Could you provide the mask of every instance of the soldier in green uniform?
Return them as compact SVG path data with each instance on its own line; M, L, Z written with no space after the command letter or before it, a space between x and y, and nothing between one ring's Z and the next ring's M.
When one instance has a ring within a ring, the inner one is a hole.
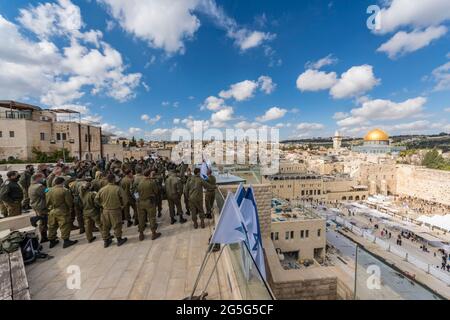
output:
M3 202L3 201L0 200L0 218L5 217L6 217L7 213L6 207ZM4 182L1 174L0 177L0 190Z
M176 222L175 215L175 206L177 210L177 215L180 217L178 221L182 224L187 221L183 218L183 213L181 203L181 196L183 192L183 187L180 179L177 175L175 168L171 168L168 176L165 182L165 189L167 197L171 222L172 226Z
M183 184L183 196L186 210L186 214L189 216L191 215L190 213L189 198L189 194L187 191L187 187L186 189L187 184L191 178L192 177L192 173L190 168L188 167L186 170L186 171Z
M71 221L70 211L73 205L73 199L70 191L64 188L64 177L56 177L53 182L54 187L53 187L47 192L46 197L47 208L49 209L48 226L48 237L50 241L50 248L55 247L59 242L57 239L57 230L60 229L61 237L63 240L63 248L67 248L77 243L79 241L70 241Z
M6 217L16 216L20 215L22 210L21 203L23 199L23 192L21 188L18 183L20 176L17 171L11 171L7 173L7 180L5 181L0 189L0 201L4 201L3 202L6 208Z
M127 240L127 238L122 238L122 211L127 202L127 197L122 188L115 184L116 177L112 174L107 176L108 184L99 191L96 196L95 199L96 204L102 208L101 220L102 226L102 235L104 242L104 247L106 248L110 246L112 242L110 235L111 228L113 228L115 237L116 237L118 246L122 246Z
M80 198L82 206L85 226L86 237L89 243L91 243L97 239L93 234L93 232L96 225L100 231L102 227L100 215L100 209L95 202L96 192L93 191L92 182L87 182L80 186Z
M145 223L147 219L149 221L152 234L152 240L155 240L161 236L161 234L157 232L156 214L157 200L157 195L159 191L156 179L154 179L155 173L154 171L146 170L144 174L145 178L140 182L137 188L137 192L139 196L139 228L138 226L139 233L139 240L142 241L144 240Z
M80 195L80 188L85 182L83 173L79 173L76 180L74 180L68 183L68 187L72 195L73 199L73 209L71 217L72 226L76 218L79 230L79 234L84 234L85 231L84 224L82 206Z
M22 208L23 210L27 210L31 209L30 204L30 200L28 192L29 187L31 183L31 178L34 173L34 169L33 165L27 165L25 171L21 175L19 180L19 184L22 189L24 198L23 197L22 204Z
M58 166L56 167L55 167L48 177L47 180L47 187L50 188L53 186L53 180L57 177L61 176L62 172L62 168Z
M145 177L143 174L143 166L139 166L137 165L135 170L136 173L133 180L132 192L136 203L136 209L138 214L134 216L134 226L139 225L139 199L135 198L135 194L137 194L137 188L139 185L141 181L145 179ZM147 222L146 220L145 223Z
M124 191L127 196L128 199L127 204L124 208L123 214L123 218L127 221L127 227L131 227L133 224L130 212L130 208L134 209L133 210L134 220L138 214L137 212L136 205L132 192L132 187L134 182L133 179L133 175L131 170L127 168L124 172L125 176L121 179L120 184L120 186Z
M186 185L186 191L189 196L189 202L192 218L194 224L194 228L197 229L198 227L198 215L200 218L201 224L201 228L205 228L205 224L204 222L205 216L203 206L203 188L207 189L214 187L200 177L200 169L196 168L194 171L194 175L189 180Z
M212 186L207 188L206 189L205 197L206 217L208 219L212 219L213 209L215 198L215 193L217 188L216 185L216 179L212 174L212 170L210 169L209 168L207 172L208 178L206 181Z
M164 198L164 193L165 191L163 185L165 178L166 169L162 162L158 162L156 165L157 174L155 177L158 187L159 193L158 191L157 197L157 201L158 217L159 219L162 215L162 202Z
M29 190L30 203L31 207L35 212L36 216L43 218L38 221L38 229L40 236L40 243L44 243L49 241L47 236L48 228L48 210L46 202L46 185L45 176L40 173L33 175L31 183Z

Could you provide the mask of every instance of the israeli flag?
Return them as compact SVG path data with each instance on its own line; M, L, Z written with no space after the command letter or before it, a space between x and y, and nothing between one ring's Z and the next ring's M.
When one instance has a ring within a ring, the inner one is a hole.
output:
M207 163L208 162L203 161L202 165L201 166L201 170L200 174L203 180L207 180L208 179L208 175L207 175L209 167Z
M213 244L232 244L239 243L243 241L247 241L247 229L246 227L235 198L231 192L228 194L221 212L220 217L213 235L210 242Z
M258 214L256 202L254 195L254 191L251 185L247 190L244 198L240 206L240 210L246 226L248 231L248 243L249 249L254 260L263 278L266 279L266 275L264 257L262 241Z
M240 183L240 184L235 194L235 196L238 206L240 206L245 196L246 191L244 187L243 183Z

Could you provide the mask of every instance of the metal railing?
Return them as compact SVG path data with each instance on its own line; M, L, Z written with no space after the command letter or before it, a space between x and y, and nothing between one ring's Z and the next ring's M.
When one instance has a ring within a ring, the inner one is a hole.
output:
M232 266L239 291L243 300L274 300L275 298L267 282L262 276L245 243L241 243L233 244L228 246L228 250L231 264ZM223 207L225 200L225 198L219 189L216 192L216 203L220 213Z
M336 222L348 228L351 232L368 240L376 244L380 247L389 252L401 258L405 261L426 272L430 274L441 281L450 286L450 274L447 272L439 270L437 265L430 264L404 250L402 250L400 246L397 246L390 243L373 235L369 231L356 227L346 220L340 217L336 217L335 222Z

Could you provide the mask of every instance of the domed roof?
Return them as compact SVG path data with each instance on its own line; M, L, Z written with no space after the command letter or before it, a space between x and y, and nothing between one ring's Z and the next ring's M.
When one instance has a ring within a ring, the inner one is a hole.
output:
M365 141L389 141L389 137L387 133L380 129L375 129L370 131L369 131L367 135L364 138Z

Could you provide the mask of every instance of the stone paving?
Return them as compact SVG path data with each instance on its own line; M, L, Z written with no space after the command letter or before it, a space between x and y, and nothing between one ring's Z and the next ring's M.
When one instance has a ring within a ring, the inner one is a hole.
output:
M153 242L150 238L150 230L146 232L147 238L142 242L138 241L137 227L124 228L124 236L128 237L128 242L121 247L117 247L115 243L105 250L100 235L96 233L97 239L94 243L88 244L83 234L78 236L78 231L74 231L71 238L79 240L79 244L67 249L63 249L61 244L52 249L48 249L48 244L44 244L44 251L55 257L47 261L39 261L27 267L27 273L32 299L40 300L55 299L59 300L66 299L84 300L89 299L104 299L108 300L119 299L146 300L169 299L178 300L189 296L206 250L208 241L211 234L213 222L208 222L206 229L194 230L191 221L183 225L177 224L170 226L168 210L164 207L163 216L159 221L162 237ZM225 281L221 279L220 268L215 272L208 289L208 299L223 299L227 298L223 289ZM66 283L71 275L69 266L79 266L81 273L81 289L69 290ZM199 289L204 288L207 276L203 276L200 282ZM206 269L210 271L213 265L213 259L210 259Z

